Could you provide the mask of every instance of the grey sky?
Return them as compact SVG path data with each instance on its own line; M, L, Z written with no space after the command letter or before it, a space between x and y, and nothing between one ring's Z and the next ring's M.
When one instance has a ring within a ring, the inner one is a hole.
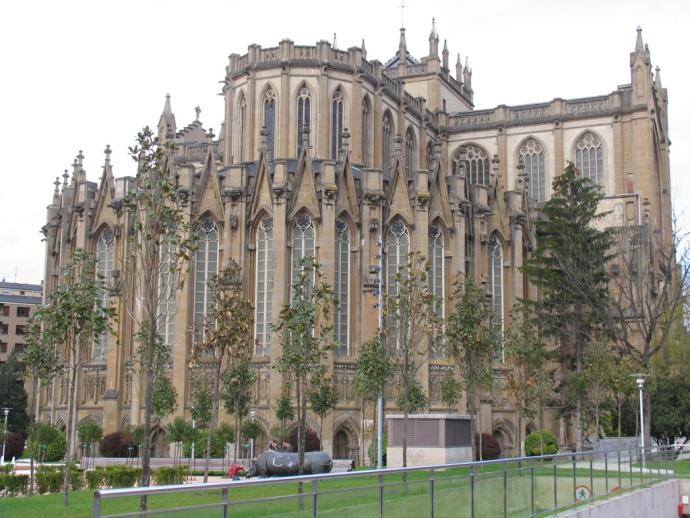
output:
M116 176L134 174L134 165L126 152L142 125L156 125L168 91L179 128L195 119L194 106L202 106L201 121L219 133L224 101L218 95L229 53L245 53L250 42L273 47L285 36L300 44L312 44L321 39L332 40L335 31L339 49L360 44L365 37L369 59L387 60L397 49L401 14L399 0L334 2L303 0L299 2L162 1L5 1L0 9L0 148L3 164L0 192L0 277L26 282L39 282L43 277L44 248L39 231L45 220L45 207L51 200L54 178L69 167L78 151L83 149L88 179L99 182L106 143L113 148L112 160ZM677 211L683 212L688 205L690 186L685 164L690 163L690 78L688 32L690 25L690 1L597 0L559 1L486 1L480 2L406 0L404 13L408 50L417 58L427 54L431 17L435 17L441 40L448 39L452 70L458 52L471 59L476 108L605 94L630 81L629 54L634 48L636 25L642 25L644 41L650 45L653 66L661 66L662 84L669 89L672 185Z

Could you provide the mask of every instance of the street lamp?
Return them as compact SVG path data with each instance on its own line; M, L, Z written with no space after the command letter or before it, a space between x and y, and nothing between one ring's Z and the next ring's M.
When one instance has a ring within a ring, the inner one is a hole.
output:
M635 374L636 382L639 392L640 421L640 434L641 456L641 461L643 471L645 466L645 456L644 451L645 447L644 434L644 416L643 395L643 391L645 380L645 374Z
M255 439L252 437L251 439L250 460L254 459L254 443ZM253 424L255 421L256 413L255 409L250 411L250 417Z
M3 407L2 410L4 414L4 433L2 453L2 457L0 457L0 465L4 465L7 437L7 427L8 415L10 411L10 407Z

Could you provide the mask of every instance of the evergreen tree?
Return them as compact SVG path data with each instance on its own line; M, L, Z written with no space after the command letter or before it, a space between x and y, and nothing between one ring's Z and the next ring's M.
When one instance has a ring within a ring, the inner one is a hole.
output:
M554 339L560 354L560 364L565 368L578 373L582 371L585 346L598 339L604 326L604 320L608 312L608 280L607 263L610 258L609 253L613 242L611 230L599 230L596 225L606 214L597 212L599 204L604 196L603 188L588 179L581 177L574 164L570 163L563 173L553 180L553 194L541 209L542 217L536 220L537 246L527 258L522 269L531 283L539 289L540 297L536 300L524 300L525 304L533 310L535 317L544 336ZM582 447L581 396L576 400L576 441L578 450Z

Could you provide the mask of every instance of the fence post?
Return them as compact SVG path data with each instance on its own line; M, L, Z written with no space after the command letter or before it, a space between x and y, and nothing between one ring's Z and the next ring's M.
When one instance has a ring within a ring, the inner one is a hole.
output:
M589 461L590 477L590 483L591 493L590 500L592 500L593 502L594 497L594 493L593 472L593 461L594 453L591 453Z
M383 518L384 516L384 477L381 473L379 476L379 499L380 517Z
M557 494L558 496L557 481L557 469L556 458L553 458L552 463L553 461L553 466L554 498L554 511L559 508L558 507L558 499Z
M644 449L640 448L640 485L644 485L644 460L643 462L644 456Z
M474 500L475 486L475 467L473 464L471 468L470 479L470 518L475 518L475 504Z
M618 486L621 491L622 489L622 485L621 466L621 462L620 449L617 453L618 474Z
M228 516L228 506L229 502L228 495L228 488L224 487L221 492L222 508L222 518L227 518Z
M314 479L316 480L312 480L312 517L315 518L317 517L317 512L318 484L318 480Z
M508 514L507 497L507 465L504 461L503 466L503 514L504 518L507 518Z
M632 489L633 483L633 469L632 465L633 461L633 450L629 450L629 467L630 485Z
M101 508L101 500L98 491L94 492L94 497L92 505L92 518L100 518L101 514L100 510Z
M531 514L534 515L535 513L535 486L534 469L534 465L530 465L531 489Z
M431 468L430 471L429 475L430 489L430 518L434 518L434 505L435 503L434 498L435 500L434 488L435 484L434 483L434 475L435 473L433 468Z
M608 451L605 451L605 493L608 494L609 492L608 471Z
M576 480L576 456L574 453L572 456L572 461L573 471L572 469L573 477L573 504L577 504L576 485L577 485Z

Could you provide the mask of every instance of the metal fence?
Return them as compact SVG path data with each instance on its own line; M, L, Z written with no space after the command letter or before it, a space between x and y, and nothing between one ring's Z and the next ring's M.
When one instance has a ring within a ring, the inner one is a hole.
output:
M446 516L467 517L526 517L541 516L674 477L673 463L683 450L656 447L643 449L570 453L451 464L302 476L149 487L99 490L94 493L92 517L165 516L175 517L190 516L194 518L240 516L255 517L266 516L313 517L319 516L394 517ZM138 510L141 496L147 496L147 511Z

